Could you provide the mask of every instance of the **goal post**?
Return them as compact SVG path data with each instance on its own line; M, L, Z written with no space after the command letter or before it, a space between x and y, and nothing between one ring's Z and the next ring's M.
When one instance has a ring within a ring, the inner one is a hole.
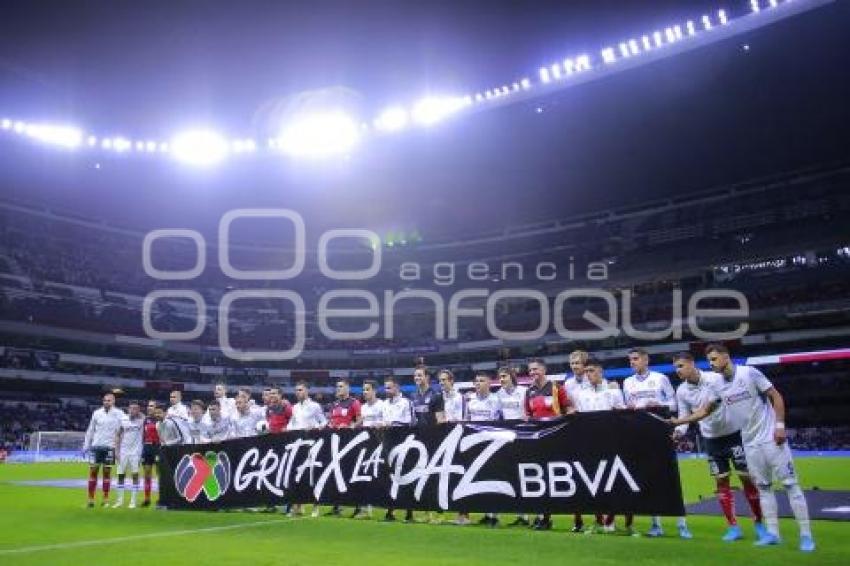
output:
M86 433L79 431L36 431L30 434L29 443L30 460L35 462L54 461L82 461L84 457L82 450Z

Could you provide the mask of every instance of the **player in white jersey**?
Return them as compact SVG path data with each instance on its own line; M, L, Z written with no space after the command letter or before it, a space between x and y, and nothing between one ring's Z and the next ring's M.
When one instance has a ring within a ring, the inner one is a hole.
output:
M384 384L386 397L384 404L383 422L384 426L407 426L415 424L414 410L411 401L402 394L398 383L395 377L390 377L385 378Z
M623 393L627 407L633 409L650 409L654 411L665 410L671 415L675 414L677 409L675 392L667 376L649 369L649 356L647 351L641 348L632 348L628 354L628 360L634 374L624 380ZM645 536L652 537L659 537L663 535L660 517L652 516L651 527ZM685 517L680 517L677 522L680 537L684 539L692 539ZM632 515L626 515L626 527L634 534L632 527Z
M458 422L464 420L464 415L465 397L457 391L454 386L455 381L453 373L447 369L439 371L438 378L442 392L444 404L444 412L445 422Z
M738 473L744 493L753 513L756 530L760 537L763 530L761 510L757 488L750 478L747 467L744 447L741 437L740 424L727 418L725 406L719 404L710 415L699 421L700 433L705 442L710 472L715 481L717 498L729 527L721 539L726 542L733 542L742 539L743 535L735 514L735 503L730 481L730 474L732 467ZM683 382L677 387L678 417L683 420L707 403L712 396L711 389L718 387L723 378L718 373L702 371L696 367L693 355L689 352L679 352L673 359L677 374ZM674 440L686 434L689 425L685 423L677 426L674 432Z
M516 421L520 420L524 421L528 419L526 411L526 387L517 385L516 371L510 367L504 366L499 368L497 373L501 387L495 394L498 396L503 419L506 420ZM526 526L530 525L528 516L524 514L519 514L509 526Z
M378 428L383 426L384 401L377 397L378 383L373 380L365 380L363 386L363 402L360 407L360 412L354 424L355 427L372 428ZM359 504L356 508L351 518L368 519L372 517L373 508L371 504L366 506L365 510Z
M117 472L118 476L117 497L113 508L123 507L125 474L129 471L132 478L132 484L129 507L135 509L137 493L139 488L139 466L142 456L144 417L137 401L131 401L128 407L128 413L123 417L117 434L116 445Z
M307 430L324 428L327 424L327 419L321 406L310 398L309 393L309 385L304 381L299 381L296 385L295 390L296 402L293 406L292 411L292 416L287 426L287 430ZM301 515L301 505L293 505L291 509L290 515ZM312 517L318 517L320 512L320 506L314 503L312 511Z
M84 439L83 451L90 455L90 464L88 484L88 508L94 507L94 501L99 469L103 466L102 483L103 500L101 504L105 506L108 500L111 481L111 467L115 462L115 451L117 435L124 413L115 407L115 397L113 393L107 393L103 396L102 407L94 411Z
M306 382L301 381L296 384L295 390L296 402L293 406L292 416L287 426L287 430L307 430L324 428L327 424L327 419L321 406L309 397L309 387Z
M621 391L617 388L611 388L604 376L604 370L599 362L587 357L584 361L584 386L574 391L577 396L573 398L575 407L578 412L593 412L625 409L624 399ZM612 515L605 516L598 512L595 517L595 524L593 529L585 532L589 533L615 532L614 520L616 516Z
M236 408L237 410L236 417L232 422L231 434L233 438L245 438L252 437L257 435L257 423L264 419L256 412L251 410L250 403L250 399L243 395L236 396Z
M187 421L189 417L189 412L187 406L182 403L182 392L179 390L174 390L170 393L169 400L169 406L166 412L166 417L172 417L179 418L185 421Z
M741 434L749 471L758 488L762 510L767 530L755 544L759 546L775 545L780 543L778 527L778 510L776 498L772 488L773 481L779 481L785 487L794 516L798 524L800 536L799 549L807 553L815 550L815 544L812 536L807 504L796 473L791 452L786 439L784 399L762 372L754 367L733 364L726 346L713 344L706 347L706 354L712 369L723 376L709 403L682 421L695 422L707 416L715 406L724 405L726 418L742 425Z
M235 405L235 399L227 397L227 389L224 383L221 382L214 385L214 399L218 402L221 416L226 419L232 419L235 415L236 410ZM208 422L210 417L209 406L206 415Z
M575 350L569 354L569 364L572 375L565 379L564 384L567 394L570 399L576 399L580 390L589 387L588 382L584 374L585 365L590 356L586 350Z
M220 442L231 437L232 433L232 418L223 416L219 400L214 399L208 406L207 413L204 424L205 428L203 432L202 441L206 443Z
M203 401L199 400L193 400L190 405L190 414L187 422L192 444L200 444L205 442L206 431L207 425L204 419L205 415L205 407Z

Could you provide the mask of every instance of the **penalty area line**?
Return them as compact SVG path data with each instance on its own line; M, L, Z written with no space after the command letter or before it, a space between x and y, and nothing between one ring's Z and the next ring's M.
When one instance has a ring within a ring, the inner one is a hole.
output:
M160 538L216 532L287 523L309 518L311 517L294 517L275 520L268 520L194 529L163 531L129 536L43 545L30 546L8 549L0 549L0 556L55 550L64 550L84 547L104 545L142 540L154 538Z

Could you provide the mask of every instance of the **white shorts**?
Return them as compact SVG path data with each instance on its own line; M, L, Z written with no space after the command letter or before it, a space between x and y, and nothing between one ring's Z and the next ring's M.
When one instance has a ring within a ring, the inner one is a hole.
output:
M117 474L124 474L128 472L132 474L138 474L141 457L141 454L131 453L126 454L121 453L117 465Z
M797 477L789 444L787 441L780 446L774 442L770 442L752 446L745 446L745 452L748 469L754 483L759 486L768 486L777 481L787 484L797 482Z

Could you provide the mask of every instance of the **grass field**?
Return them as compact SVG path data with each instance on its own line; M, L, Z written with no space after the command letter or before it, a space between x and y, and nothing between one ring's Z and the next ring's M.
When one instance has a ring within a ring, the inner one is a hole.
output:
M748 540L730 544L719 541L725 525L720 517L691 517L689 521L695 538L686 542L675 537L675 520L665 519L666 535L662 540L611 535L584 536L565 532L572 524L571 518L555 517L555 531L538 533L522 529L420 524L412 525L330 518L288 519L282 515L244 512L216 513L161 511L150 509L84 509L84 490L20 486L9 482L24 480L85 478L85 464L0 465L0 564L78 564L159 565L192 563L259 565L339 564L345 562L403 565L412 564L434 565L607 563L656 564L787 564L850 564L850 522L815 521L813 527L818 549L809 556L796 550L797 537L794 521L782 520L783 545L779 547L753 548L751 521L741 520ZM805 487L850 490L850 459L798 459L797 465ZM687 502L712 496L712 486L704 461L682 461L682 472ZM645 530L649 520L637 520L638 529Z

